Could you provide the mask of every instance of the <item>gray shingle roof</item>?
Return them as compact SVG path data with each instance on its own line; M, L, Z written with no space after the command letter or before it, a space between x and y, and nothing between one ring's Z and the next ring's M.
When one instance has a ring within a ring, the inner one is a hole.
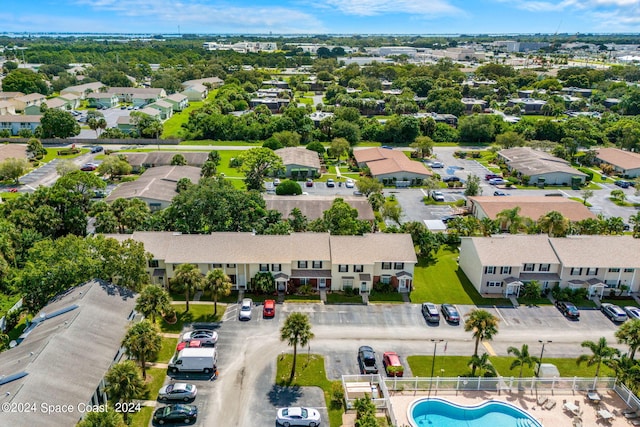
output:
M336 197L334 196L318 196L316 195L292 196L263 195L267 209L279 211L282 215L283 219L289 218L291 211L297 207L308 220L312 220L322 218L324 211L330 209L332 204ZM373 211L367 199L362 197L350 196L352 197L340 197L353 208L358 209L358 219L368 220L371 221L375 219Z
M140 198L157 200L170 202L178 193L176 192L177 181L182 178L189 178L193 184L198 183L201 169L193 166L160 166L148 169L135 181L126 182L121 184L108 196L107 201L112 201L118 198Z

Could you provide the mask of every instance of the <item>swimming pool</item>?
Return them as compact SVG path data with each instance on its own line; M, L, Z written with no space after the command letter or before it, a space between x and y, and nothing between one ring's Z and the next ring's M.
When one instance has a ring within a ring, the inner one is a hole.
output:
M540 423L525 411L506 402L498 401L486 401L478 405L472 406L459 405L440 398L423 398L415 401L408 407L408 418L412 427L543 427Z

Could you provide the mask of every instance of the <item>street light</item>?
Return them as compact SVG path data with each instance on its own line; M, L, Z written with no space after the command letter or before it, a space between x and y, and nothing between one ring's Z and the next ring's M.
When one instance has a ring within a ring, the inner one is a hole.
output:
M436 353L437 345L445 340L441 339L430 339L430 341L434 343L434 349L432 361L431 373L431 377L429 389L429 394L428 392L429 396L431 391L432 385L434 372L435 362Z
M543 356L546 343L547 344L552 343L552 341L550 340L542 341L544 340L538 340L538 342L542 344L541 352L539 360L538 369L536 375L538 377L539 377L542 361Z

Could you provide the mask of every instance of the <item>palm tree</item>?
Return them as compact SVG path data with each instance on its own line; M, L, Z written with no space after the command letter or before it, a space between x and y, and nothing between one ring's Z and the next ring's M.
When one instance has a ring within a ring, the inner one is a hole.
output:
M478 348L481 340L491 340L498 331L497 327L499 319L484 309L475 309L466 315L468 316L464 326L466 332L472 331L475 341L474 356L478 356ZM475 364L472 371L472 375L475 375Z
M110 401L127 403L142 397L146 390L145 384L135 363L130 360L126 360L111 367L105 376L105 383L106 381L105 391ZM123 414L125 421L128 419L126 410Z
M151 323L156 324L156 315L161 315L166 312L170 305L171 300L169 294L163 289L157 285L149 284L143 288L137 300L135 309L147 318L151 317Z
M597 365L595 374L595 378L599 376L600 367L603 362L607 363L615 356L620 354L619 350L608 346L606 339L607 338L601 337L597 343L588 340L581 343L581 347L590 349L592 353L591 355L583 354L577 358L576 363L579 365L584 362L589 366Z
M569 220L563 216L560 212L556 211L551 211L546 214L540 217L538 221L538 225L542 231L547 233L551 237L562 237L566 236L569 226Z
M122 342L122 346L126 349L127 354L140 363L143 379L146 379L146 361L154 357L160 349L162 341L157 326L146 320L143 320L131 326L128 330Z
M184 288L185 294L186 309L185 312L189 312L189 299L190 293L196 289L201 289L203 282L203 277L197 266L198 265L186 263L178 266L175 270L175 275L173 282Z
M513 234L517 234L524 226L524 217L519 215L521 208L516 206L515 208L511 209L507 209L500 212L495 217L508 229L509 233Z
M521 349L511 346L507 350L508 354L513 354L515 358L510 367L510 371L517 367L520 367L519 378L522 378L523 368L526 364L531 369L535 363L539 363L539 358L538 358L529 354L528 344L523 344Z
M107 407L106 411L94 411L86 413L82 420L76 427L127 427L127 425L124 421L122 414L116 411L111 407Z
M224 296L228 296L231 291L232 284L229 277L225 274L223 270L218 268L219 269L209 270L205 278L205 287L211 290L214 301L214 315L217 315L217 306L218 298Z
M481 357L475 354L472 356L468 366L472 368L472 376L476 376L475 375L476 368L478 370L479 376L483 376L486 372L492 373L495 377L496 373L496 369L491 363L489 359L489 355L487 353L483 353Z
M618 343L623 343L630 347L629 348L628 354L631 359L635 359L635 354L639 347L640 349L640 319L634 319L626 322L621 325L615 333Z
M311 325L308 316L302 313L296 312L292 312L286 319L281 329L281 341L287 341L289 346L292 346L294 350L292 368L289 380L290 383L295 375L297 352L297 346L300 345L302 347L306 346L311 339L313 339L314 335L311 331Z
M486 237L491 235L497 232L499 227L498 226L495 221L488 217L485 217L480 220L480 231L482 235Z
M635 238L640 238L640 212L637 212L637 213L629 217L629 221L632 226L633 226L632 230L634 239ZM638 191L640 191L640 185L637 185Z
M618 380L626 384L629 388L633 390L637 389L637 385L640 381L640 363L626 355L621 355L621 356L613 358L605 362L606 366L614 370Z

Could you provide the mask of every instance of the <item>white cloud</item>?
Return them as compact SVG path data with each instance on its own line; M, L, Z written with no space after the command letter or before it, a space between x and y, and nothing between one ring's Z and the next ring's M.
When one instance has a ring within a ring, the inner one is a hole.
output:
M317 7L328 7L349 15L367 16L371 16L389 13L409 13L423 16L460 15L466 12L452 5L446 0L324 0L324 3L320 2L314 3Z
M515 6L517 8L530 11L541 12L568 11L573 10L577 11L610 9L619 10L623 13L626 13L622 10L635 9L640 6L640 0L572 0L550 1L505 0L496 0L499 2Z

